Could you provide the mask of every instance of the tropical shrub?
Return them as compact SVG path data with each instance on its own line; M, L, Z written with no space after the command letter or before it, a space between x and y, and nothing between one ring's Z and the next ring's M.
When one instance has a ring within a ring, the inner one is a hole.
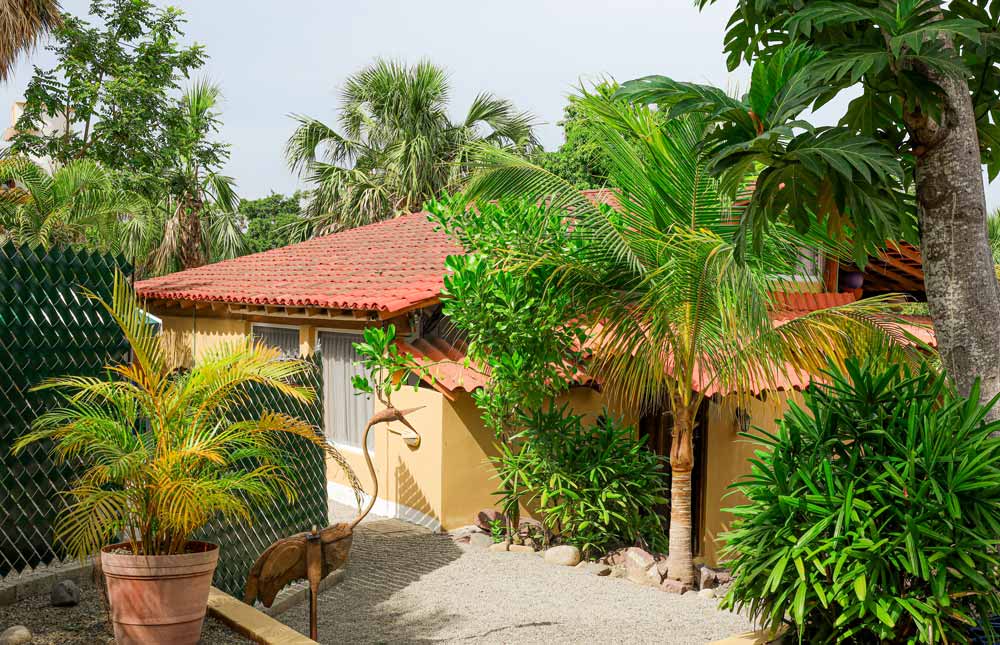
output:
M500 445L500 455L494 458L503 490L513 488L523 490L523 501L530 506L537 506L546 527L589 556L599 555L616 546L641 543L656 551L666 551L667 544L660 518L652 509L665 503L666 481L662 459L647 448L645 441L637 437L635 429L606 416L594 425L584 424L581 416L570 413L566 406L520 412L519 424L526 429L511 441Z
M735 486L750 501L732 510L737 515L724 553L732 558L735 581L722 604L740 610L770 629L790 620L802 643L929 643L966 642L968 626L1000 612L996 552L1000 539L1000 441L990 435L1000 429L1000 423L986 418L990 406L980 404L977 385L966 399L942 376L926 368L914 371L897 366L847 361L844 372L829 371L829 385L816 385L806 394L804 406L792 405L774 435L759 430L748 434L767 450L758 451L750 474Z
M292 382L309 367L302 361L282 359L278 350L246 341L212 351L187 372L172 371L165 360L155 330L147 322L124 276L117 274L110 304L87 291L86 295L99 301L118 324L133 350L133 363L108 366L109 378L70 376L46 380L37 389L52 389L62 395L63 405L38 416L29 432L15 443L15 453L36 441L51 440L56 458L82 462L82 471L67 492L68 506L58 520L55 536L75 558L89 556L113 540L124 537L135 555L167 555L183 553L191 536L217 514L250 523L254 506L280 495L291 502L297 496L286 471L283 445L287 438L298 437L321 447L343 465L343 461L313 426L282 413L266 412L256 419L234 422L227 415L247 402L248 386L263 387L304 402L313 399L315 392Z

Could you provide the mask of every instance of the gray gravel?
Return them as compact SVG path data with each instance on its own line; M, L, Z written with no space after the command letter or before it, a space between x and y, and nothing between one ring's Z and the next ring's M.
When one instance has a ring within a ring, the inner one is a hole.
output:
M717 600L700 598L694 593L677 596L620 579L590 575L570 568L547 564L537 555L488 552L458 545L445 536L435 535L391 519L363 523L357 532L344 581L319 596L319 639L321 643L636 643L691 645L709 642L749 630L749 623L739 615L717 610ZM301 604L278 618L303 633L308 633L308 608Z
M9 606L0 606L0 632L13 625L23 625L29 628L33 634L32 645L113 645L114 639L103 601L96 586L81 586L81 603L73 607L51 607L48 594L32 596ZM233 632L223 624L211 618L206 618L202 634L201 645L247 645L252 642Z

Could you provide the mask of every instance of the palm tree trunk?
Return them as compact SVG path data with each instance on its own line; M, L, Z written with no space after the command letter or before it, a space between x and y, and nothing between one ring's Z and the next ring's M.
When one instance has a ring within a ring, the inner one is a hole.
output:
M916 190L921 228L921 246L927 296L940 354L949 373L962 392L968 392L977 377L982 381L981 400L987 401L1000 391L1000 292L991 255L986 226L987 216L977 129L968 83L963 79L949 77L925 68L920 71L944 90L942 114L938 122L919 112L910 112L905 115L907 126L916 143ZM1000 415L1000 408L993 408L993 417Z
M694 576L692 534L692 476L694 456L693 451L694 411L692 407L679 407L674 409L674 420L670 455L671 477L671 488L670 495L671 503L667 568L667 577L693 586Z
M203 205L202 200L197 197L183 198L179 206L180 210L178 219L180 228L179 235L178 256L182 269L194 268L205 264L205 259L202 250L202 236L200 215Z

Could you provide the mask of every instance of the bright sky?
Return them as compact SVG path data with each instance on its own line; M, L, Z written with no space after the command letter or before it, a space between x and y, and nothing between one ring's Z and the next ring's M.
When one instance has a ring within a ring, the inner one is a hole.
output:
M414 61L425 57L450 71L453 114L458 119L478 92L489 91L512 100L520 108L532 112L540 122L538 133L546 149L556 149L563 139L558 122L567 96L579 81L609 75L621 81L652 73L725 87L746 85L746 70L728 74L722 49L723 29L735 0L725 0L699 14L692 0L404 0L293 0L282 2L259 0L174 0L188 15L187 38L205 45L210 58L202 73L223 86L222 139L232 144L232 157L225 171L236 178L241 196L251 198L294 190L300 183L283 162L283 145L295 126L287 115L299 112L334 123L338 87L346 77L379 56ZM53 58L41 50L20 66L11 83L0 87L0 107L20 99L34 63L51 67ZM62 0L64 11L84 15L88 0ZM1000 180L987 189L990 208L1000 207ZM834 120L843 104L826 106L817 120Z

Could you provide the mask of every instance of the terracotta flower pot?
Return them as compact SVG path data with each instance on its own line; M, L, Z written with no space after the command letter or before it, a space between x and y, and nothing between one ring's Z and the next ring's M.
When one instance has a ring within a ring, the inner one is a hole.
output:
M209 592L219 553L217 545L201 542L189 542L189 549L194 552L176 555L139 556L114 553L115 549L131 549L127 543L112 545L101 550L101 563L106 581L115 637L117 645L133 645L159 643L174 645L195 645L199 640L206 611Z

